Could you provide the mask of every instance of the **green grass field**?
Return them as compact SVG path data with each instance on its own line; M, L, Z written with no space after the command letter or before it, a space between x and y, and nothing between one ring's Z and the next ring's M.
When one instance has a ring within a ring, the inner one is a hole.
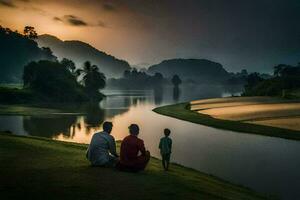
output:
M107 168L91 167L85 157L86 145L55 141L48 139L32 137L24 137L2 134L0 134L0 183L1 199L80 199L128 199L132 200L149 199L224 199L248 200L253 199L264 199L260 195L243 187L237 186L208 175L175 164L171 165L171 171L167 172L163 171L159 160L152 158L149 165L144 172L135 174L122 172Z
M243 133L250 133L270 136L279 137L289 139L300 140L300 131L282 128L250 123L245 123L241 121L235 121L223 119L218 119L206 114L199 113L198 111L194 111L190 109L191 107L190 103L180 103L182 104L169 105L161 107L155 108L153 111L160 114L180 119L199 124L201 124L217 128L235 131Z

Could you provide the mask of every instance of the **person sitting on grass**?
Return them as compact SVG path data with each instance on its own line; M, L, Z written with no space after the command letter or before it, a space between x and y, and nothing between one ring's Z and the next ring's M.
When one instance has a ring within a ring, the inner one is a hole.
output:
M118 164L117 165L117 169L118 169L122 171L132 172L136 172L144 170L146 166L150 159L150 152L145 150L144 141L138 138L139 131L139 127L135 124L130 124L129 129L130 135L124 138L121 144L120 155L120 160Z
M168 128L164 129L164 134L165 136L160 139L159 147L162 158L162 163L164 170L168 171L170 159L172 148L172 140L169 136L171 132Z
M93 135L86 154L87 159L91 162L92 166L114 167L115 165L118 161L118 155L116 152L116 145L114 137L110 134L112 130L113 124L107 121L103 123L103 131L101 132L97 132Z

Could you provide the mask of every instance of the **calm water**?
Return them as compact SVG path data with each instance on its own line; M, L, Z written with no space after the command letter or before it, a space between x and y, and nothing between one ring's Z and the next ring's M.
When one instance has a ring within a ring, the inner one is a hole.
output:
M113 122L114 126L112 133L116 139L123 139L128 133L128 126L132 123L139 123L141 130L140 137L145 140L145 144L154 156L159 157L158 144L163 128L168 127L172 130L173 148L172 161L219 177L229 181L249 187L257 191L277 196L283 199L300 199L300 142L289 140L256 135L238 133L208 127L187 122L156 114L151 110L158 106L171 103L203 98L218 97L223 96L222 88L205 86L201 88L188 87L184 90L174 92L172 88L155 91L126 91L110 90L104 91L108 96L100 105L88 107L86 116L68 115L32 116L0 116L0 130L8 130L21 135L33 135L53 138L53 139L85 143L89 143L91 137L94 132L100 130L101 124L105 119Z

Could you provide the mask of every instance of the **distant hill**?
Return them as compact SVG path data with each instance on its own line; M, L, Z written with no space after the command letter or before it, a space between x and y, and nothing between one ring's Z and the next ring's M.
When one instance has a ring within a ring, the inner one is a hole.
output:
M176 74L180 76L184 80L193 80L197 82L214 82L212 83L221 82L226 80L230 77L228 72L225 70L221 64L204 59L171 59L169 60L165 60L158 64L150 66L148 70L149 73L153 73L157 72L161 73L166 77L170 77Z
M37 61L42 59L45 60L54 60L56 59L51 53L50 49L44 48L39 48L37 43L33 40L30 39L19 33L11 31L10 29L6 28L0 26L0 83L18 83L22 82L23 69L25 65L32 61Z
M124 71L130 69L130 65L126 61L118 59L101 51L86 43L79 41L63 41L54 36L45 34L39 36L37 41L40 47L49 47L59 59L66 58L73 60L75 62L77 67L82 67L85 61L90 61L99 67L100 71L104 73L108 78L115 77L120 77Z

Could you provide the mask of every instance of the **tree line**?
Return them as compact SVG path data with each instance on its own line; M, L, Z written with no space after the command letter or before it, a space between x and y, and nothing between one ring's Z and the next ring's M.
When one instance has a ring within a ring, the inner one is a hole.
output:
M118 79L114 78L108 80L109 87L113 87L127 89L156 89L163 86L165 84L169 83L170 81L160 73L158 72L157 72L152 75L149 74L144 71L134 68L130 70L125 70L122 77ZM179 76L178 75L174 75L171 80L171 82L173 85L178 87L182 82Z
M252 73L247 76L246 83L244 89L243 96L279 96L287 98L291 98L296 97L292 93L300 90L300 62L295 66L283 64L280 64L274 67L273 74L272 78L264 78L258 73Z

